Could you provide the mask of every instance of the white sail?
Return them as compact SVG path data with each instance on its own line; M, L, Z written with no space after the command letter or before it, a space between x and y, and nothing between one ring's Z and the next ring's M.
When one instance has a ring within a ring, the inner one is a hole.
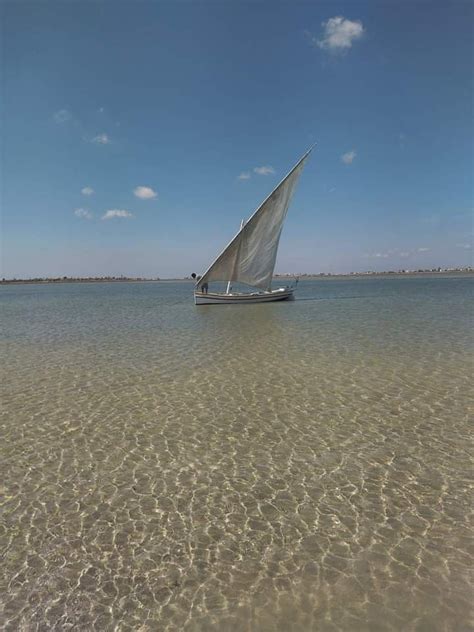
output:
M284 222L294 189L311 149L300 160L262 204L208 269L197 283L200 287L204 282L218 281L239 282L265 290L270 289L282 227Z

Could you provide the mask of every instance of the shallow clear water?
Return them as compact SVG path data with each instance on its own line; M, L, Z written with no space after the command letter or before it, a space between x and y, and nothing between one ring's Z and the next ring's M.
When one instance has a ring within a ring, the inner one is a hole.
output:
M190 283L28 285L0 287L3 325L2 510L0 539L3 562L0 624L7 630L188 630L192 631L355 630L468 630L471 598L469 543L470 479L468 412L472 399L472 278L370 278L300 282L296 302L238 306L193 306Z

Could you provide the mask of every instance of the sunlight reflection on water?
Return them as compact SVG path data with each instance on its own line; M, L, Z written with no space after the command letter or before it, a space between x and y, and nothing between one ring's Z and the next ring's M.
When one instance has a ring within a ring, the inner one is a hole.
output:
M453 630L468 629L470 587L468 546L471 468L467 451L472 341L472 279L456 278L324 280L300 282L296 302L267 305L194 307L189 283L116 284L1 287L0 297L4 319L4 399L1 454L4 465L2 535L6 584L2 592L3 624L7 629L154 630Z

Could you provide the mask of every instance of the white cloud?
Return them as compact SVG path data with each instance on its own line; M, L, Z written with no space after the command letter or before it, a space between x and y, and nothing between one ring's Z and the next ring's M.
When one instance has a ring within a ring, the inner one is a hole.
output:
M390 251L388 252L383 252L369 253L365 254L366 257L371 258L388 258Z
M347 152L341 156L341 161L346 164L352 164L356 156L357 155L355 150L350 150L352 151Z
M244 181L242 180L247 180L251 178L251 176L250 172L243 172L236 178L239 180Z
M417 255L417 253L425 253L430 251L430 248L426 247L420 247L413 250L402 250L399 248L394 248L379 252L366 254L365 256L369 258L387 258L396 259L397 257L406 259Z
M397 248L393 248L385 251L376 252L374 253L370 253L366 255L369 258L375 258L379 259L381 258L385 259L390 258L395 256L399 256L405 258L410 256L410 252L405 251L401 251Z
M53 114L53 118L57 124L63 124L67 122L72 120L72 114L66 109L61 109Z
M111 210L107 210L103 216L102 217L103 221L104 220L115 218L130 218L134 217L132 213L126 210L123 210L113 209Z
M100 107L98 110L99 113L103 113L104 111L104 107Z
M274 167L270 166L262 166L260 167L256 167L253 169L254 173L258 174L259 175L270 175L275 173Z
M93 218L93 214L87 210L82 208L77 208L74 212L75 215L80 218L87 219L91 219Z
M92 195L94 193L94 189L88 186L85 187L81 189L81 191L82 194L88 196Z
M351 48L354 41L360 39L364 33L364 29L362 23L358 20L352 21L347 19L342 16L336 16L321 24L324 29L322 39L317 40L317 45L322 49L332 52L340 52Z
M469 243L465 243L467 244L457 244L458 249L459 248L466 249L471 249L472 247L473 246Z
M97 144L106 145L111 143L111 141L109 137L106 133L101 133L92 138L90 142Z
M157 197L157 194L152 188L144 186L139 186L134 189L134 195L139 198L142 199L152 199Z

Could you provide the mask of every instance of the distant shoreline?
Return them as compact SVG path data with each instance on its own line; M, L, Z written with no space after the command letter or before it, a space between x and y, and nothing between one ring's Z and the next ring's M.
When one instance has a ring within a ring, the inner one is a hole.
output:
M282 281L298 278L301 280L320 280L375 277L391 277L402 278L420 276L446 276L444 277L464 275L468 276L474 273L474 268L460 268L458 269L404 271L368 272L355 272L339 274L324 273L292 275L288 274L282 275L274 275L274 280ZM76 277L60 277L54 278L14 279L5 279L0 280L0 285L25 284L36 284L40 285L74 283L147 283L170 282L195 282L192 278L188 277L182 278L157 278L123 277L92 277L88 278Z

